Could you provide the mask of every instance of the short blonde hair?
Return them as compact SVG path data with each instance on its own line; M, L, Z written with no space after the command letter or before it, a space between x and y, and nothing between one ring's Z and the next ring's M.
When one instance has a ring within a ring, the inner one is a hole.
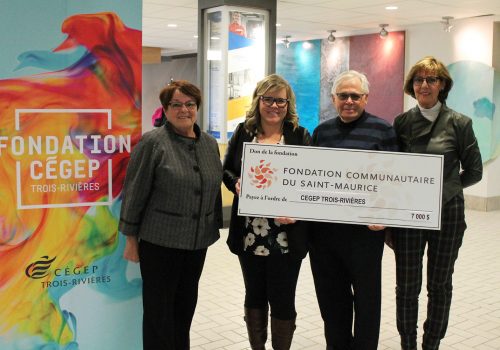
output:
M296 97L289 83L282 77L276 74L271 74L258 82L253 93L252 103L250 109L246 112L245 128L250 132L255 134L264 132L261 125L261 118L259 109L260 97L264 95L266 92L278 90L284 88L286 91L287 99L289 99L287 113L284 120L292 123L295 130L298 126L298 116L296 110Z

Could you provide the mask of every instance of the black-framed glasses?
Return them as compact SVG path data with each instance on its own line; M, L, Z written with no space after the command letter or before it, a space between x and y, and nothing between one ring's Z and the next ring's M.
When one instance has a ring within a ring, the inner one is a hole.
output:
M196 110L197 106L196 102L190 101L189 101L185 103L177 102L170 102L169 105L172 109L177 110L181 110L184 105L189 111Z
M336 96L342 101L347 101L350 97L352 101L355 102L359 101L365 94L349 93L336 93Z
M425 80L427 84L428 85L435 85L439 80L440 82L441 78L437 76L428 76L426 77L414 77L413 80L413 84L419 86L421 86L422 85Z
M281 98L276 98L269 96L260 96L260 99L266 106L271 107L275 102L278 107L282 108L288 105L289 99Z

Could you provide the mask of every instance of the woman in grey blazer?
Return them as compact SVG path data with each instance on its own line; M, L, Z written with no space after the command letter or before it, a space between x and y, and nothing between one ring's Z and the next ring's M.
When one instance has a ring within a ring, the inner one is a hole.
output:
M126 237L124 259L139 263L143 280L143 344L145 350L170 349L189 350L189 332L197 301L198 285L205 259L207 248L219 238L219 229L222 225L220 188L222 177L222 168L216 139L201 130L196 123L198 108L201 102L201 93L197 87L186 81L173 81L161 91L160 98L167 120L165 125L144 134L132 152L127 171L123 190L119 229Z

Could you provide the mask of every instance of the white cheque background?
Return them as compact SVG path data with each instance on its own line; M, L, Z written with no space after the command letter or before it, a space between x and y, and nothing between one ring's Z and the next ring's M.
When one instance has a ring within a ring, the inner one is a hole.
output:
M413 227L427 229L439 229L441 222L441 209L443 157L439 155L354 150L298 146L245 143L243 152L241 180L241 189L238 214L245 216L277 217L286 216L303 220L361 224L380 224L388 226ZM398 177L400 181L377 180L389 176ZM424 178L429 179L426 184Z

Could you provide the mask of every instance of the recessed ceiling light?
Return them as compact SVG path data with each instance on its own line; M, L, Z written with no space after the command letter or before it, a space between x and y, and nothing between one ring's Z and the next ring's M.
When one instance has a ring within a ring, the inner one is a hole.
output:
M398 6L386 6L385 9L388 10L397 10L398 8Z
M177 27L177 24L169 24L166 26L173 28Z
M276 27L281 27L281 24L280 23L276 23Z
M193 35L193 38L198 38L198 35Z

